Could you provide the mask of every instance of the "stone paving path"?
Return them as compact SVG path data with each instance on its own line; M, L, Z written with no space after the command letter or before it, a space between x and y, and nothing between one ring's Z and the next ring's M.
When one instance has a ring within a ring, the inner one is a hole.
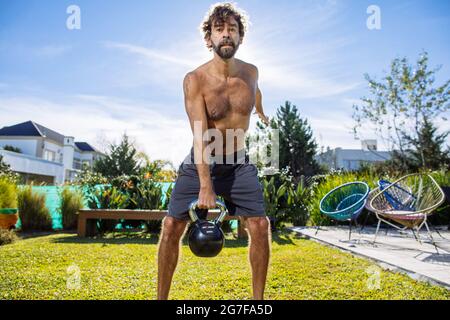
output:
M420 236L422 240L422 244L415 240L411 232L401 232L391 229L380 229L376 243L373 243L375 228L367 227L360 233L354 229L352 231L352 237L350 241L348 239L348 227L342 226L337 227L321 227L316 235L316 228L310 227L293 227L289 229L298 233L306 237L373 260L385 268L396 271L404 272L415 279L425 281L443 286L450 290L450 231L439 229L439 233L446 239L441 238L436 231L432 232L436 247L429 240L426 232L421 232Z

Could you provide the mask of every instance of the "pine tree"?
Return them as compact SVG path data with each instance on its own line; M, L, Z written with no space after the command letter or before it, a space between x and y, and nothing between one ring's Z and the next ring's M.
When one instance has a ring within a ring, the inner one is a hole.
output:
M410 143L413 148L409 151L413 166L417 168L421 167L434 170L447 166L449 166L450 158L450 150L443 150L449 131L447 131L441 134L437 134L437 127L432 122L425 118L421 126L421 128L417 138L406 136L405 139Z
M129 141L129 137L125 134L124 134L121 141L119 145L114 144L110 144L109 148L109 152L106 157L98 160L94 163L94 172L101 173L104 177L111 178L118 177L122 175L135 175L139 173L140 167L139 162L137 159L137 151L133 144Z
M317 149L317 144L314 139L312 130L306 119L302 119L299 114L296 106L287 101L284 106L281 106L277 111L276 119L270 124L279 130L279 165L281 169L289 166L292 175L297 178L303 175L309 176L319 172L319 165L314 159Z

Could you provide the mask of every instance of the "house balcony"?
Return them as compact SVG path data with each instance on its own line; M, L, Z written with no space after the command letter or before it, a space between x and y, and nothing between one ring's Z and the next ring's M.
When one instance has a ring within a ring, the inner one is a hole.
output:
M23 176L30 175L34 177L42 177L42 181L55 184L59 184L63 183L64 179L64 167L62 163L45 160L34 156L8 151L1 149L0 153L3 157L4 162L10 165L12 171L19 173ZM39 181L39 178L36 179Z

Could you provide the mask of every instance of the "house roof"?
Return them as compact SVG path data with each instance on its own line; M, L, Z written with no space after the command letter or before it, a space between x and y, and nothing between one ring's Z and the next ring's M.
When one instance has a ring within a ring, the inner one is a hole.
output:
M75 144L81 151L96 152L97 152L97 150L89 144L85 142L75 142Z
M64 144L64 135L58 133L54 131L36 123L32 121L28 121L11 126L6 126L0 129L0 136L37 136L46 137L59 143Z
M28 136L45 137L61 144L64 145L64 135L54 131L33 121L28 121L10 126L6 126L0 129L0 136ZM96 149L86 142L75 142L75 146L82 152L95 152L102 153Z

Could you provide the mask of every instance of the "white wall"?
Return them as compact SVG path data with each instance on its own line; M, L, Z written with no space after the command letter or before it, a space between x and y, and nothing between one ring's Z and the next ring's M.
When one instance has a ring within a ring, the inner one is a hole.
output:
M86 161L89 162L90 166L93 166L94 162L102 157L101 155L96 152L85 152L81 153L81 161L84 162Z
M94 152L83 152L75 151L74 141L74 137L65 137L65 145L62 146L46 138L43 143L44 149L39 138L26 138L16 139L9 137L7 139L0 138L0 153L5 156L5 162L11 165L12 170L25 173L31 173L51 176L55 176L55 183L63 183L65 170L63 169L74 170L74 158L81 159L81 166L84 161L89 161L90 165L93 165L94 154L97 159L101 156ZM11 152L1 150L6 145L10 145L21 149L24 154L18 154ZM47 150L55 152L55 162L48 161L44 159L45 155L45 150ZM42 152L42 158L38 157L36 153L38 146Z
M369 163L384 161L391 158L391 154L386 151L367 151L355 149L347 149L337 148L333 150L329 150L321 155L317 155L315 158L319 163L328 165L330 168L337 169L354 170L359 168L361 162L371 162Z
M10 145L21 149L22 153L29 155L36 156L36 154L38 139L32 139L34 138L26 139L16 139L9 137L6 139L0 137L0 148L2 148L6 145Z
M92 166L93 164L93 156L94 156L92 152L85 152L87 153L83 153L81 158L82 160L82 162L89 162L89 165Z
M63 160L61 156L63 152L63 146L60 145L52 141L46 139L45 141L44 139L44 147L42 155L43 159L45 156L45 150L47 150L51 151L55 153L55 162L62 163L62 159Z
M76 170L81 170L82 168L82 153L81 153L75 149L74 152L73 166L72 168ZM67 176L67 174L65 175ZM65 178L67 179L67 177Z
M385 159L390 159L390 153L383 151L378 151L370 152L372 151L354 150L347 150L338 148L336 151L336 160L337 158L336 164L338 168L344 168L348 170L354 170L360 168L360 161L368 162L372 162L385 161Z
M64 139L63 156L63 160L64 168L72 170L73 169L73 165L75 149L74 139L75 138L66 136Z
M64 181L64 169L62 164L44 160L36 157L17 153L3 150L0 150L0 154L2 155L5 162L10 165L12 170L18 172L29 173L41 175L52 176L55 178L55 184L62 184Z

